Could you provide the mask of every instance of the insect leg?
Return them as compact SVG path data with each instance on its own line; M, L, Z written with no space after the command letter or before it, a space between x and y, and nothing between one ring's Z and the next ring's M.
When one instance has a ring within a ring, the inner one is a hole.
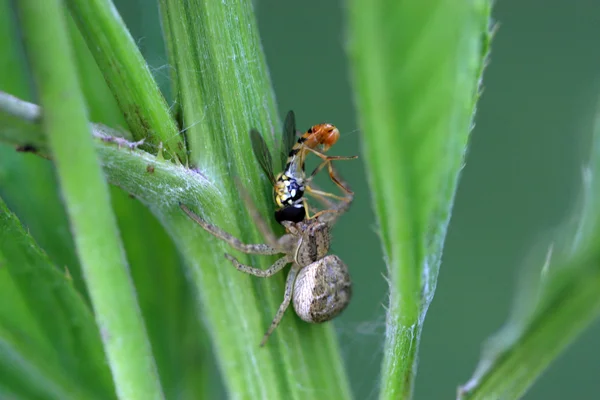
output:
M325 213L329 213L328 220L329 222L333 222L349 209L354 197L353 192L349 192L345 197L341 198L319 190L313 189L309 186L307 186L307 193L318 199L329 208L315 214L312 218L316 218ZM330 167L341 182L344 187L346 183L337 174L330 163ZM328 197L333 197L341 201L336 204L327 199Z
M330 178L336 185L348 195L352 195L354 193L346 187L338 178L333 168L331 160L337 160L338 158L332 158L328 158L320 163L311 174L307 181L311 181L314 176L322 169L327 165ZM345 160L348 159L353 159L357 157L351 158L339 158L339 159Z
M353 192L348 189L338 178L333 168L332 161L337 160L350 160L358 158L358 156L328 156L318 151L307 146L305 146L306 149L319 157L323 160L313 171L307 181L310 182L315 175L319 172L327 165L330 178L342 191L349 195L353 195ZM331 195L328 197L341 198Z
M310 212L310 208L308 202L304 196L302 200L305 209L306 215L305 219L311 219ZM310 190L309 186L305 186L305 190L311 191Z
M309 180L313 178L325 165L331 165L332 160L333 161L340 160L350 160L355 159L359 156L347 156L349 157L341 156L326 156L323 154L313 149L311 149L307 147L308 149L318 156L322 158L323 161L314 169L309 178Z
M335 171L331 162L329 162L328 165L328 170L330 178L335 184L339 187L349 196L353 196L354 194L351 190L346 187L340 180L335 172Z
M234 248L242 252L250 254L257 254L272 255L281 253L281 250L274 246L270 246L266 244L247 244L243 243L237 238L215 226L205 221L193 212L186 206L184 204L180 204L180 206L185 213L193 220L201 226L208 232L230 244Z
M319 190L313 189L310 185L306 185L308 186L305 186L305 191L310 195L316 198L323 197L333 198L337 200L343 201L347 201L348 196L344 197L338 196L328 192L326 192ZM321 200L324 201L326 200Z
M291 301L293 293L294 284L299 268L297 264L293 264L290 270L286 279L286 283L285 287L284 298L270 326L267 331L264 335L260 344L262 348L274 330L279 324L283 316Z

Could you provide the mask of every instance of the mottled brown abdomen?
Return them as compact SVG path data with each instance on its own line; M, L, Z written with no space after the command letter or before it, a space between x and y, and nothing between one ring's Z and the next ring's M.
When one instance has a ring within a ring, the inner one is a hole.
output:
M341 313L347 306L351 298L352 288L350 277L347 267L340 258L334 255L329 255L301 269L295 281L293 299L293 306L298 316L306 322L317 323L329 321Z

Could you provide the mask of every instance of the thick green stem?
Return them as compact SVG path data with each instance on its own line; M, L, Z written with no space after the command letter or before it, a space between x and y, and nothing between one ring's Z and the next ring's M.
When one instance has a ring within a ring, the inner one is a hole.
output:
M127 269L124 252L110 204L108 189L101 170L90 133L84 101L78 83L77 72L74 65L61 2L57 0L40 1L34 0L22 0L17 3L27 53L43 112L42 123L55 165L79 257L94 308L97 324L100 331L119 397L123 399L158 399L163 398L150 348Z
M233 179L238 178L249 191L254 201L265 215L272 215L271 188L268 180L262 177L251 149L248 131L253 127L258 129L270 145L281 131L264 56L261 47L251 0L237 0L226 3L209 0L160 0L161 13L178 101L189 146L191 164L201 170L220 189L221 197L209 207L189 206L213 223L248 242L264 242L250 221ZM254 398L304 398L308 395L302 388L318 388L322 398L348 398L350 394L334 334L331 325L310 326L294 318L291 307L265 348L258 348L258 343L282 299L284 274L264 280L240 275L222 256L222 251L231 251L230 247L217 243L191 221L183 221L181 226L169 228L178 243L183 244L182 250L189 262L191 273L205 309L206 320L217 357L230 395ZM251 257L247 262L266 268L274 259L270 257ZM186 231L194 232L198 239L192 242Z

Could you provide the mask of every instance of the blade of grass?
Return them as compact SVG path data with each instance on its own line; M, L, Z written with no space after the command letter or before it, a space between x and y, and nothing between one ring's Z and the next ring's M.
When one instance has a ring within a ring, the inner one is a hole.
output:
M272 91L250 1L238 0L227 4L198 0L160 0L161 14L171 64L175 67L172 73L182 110L183 124L189 142L191 162L220 187L222 195L218 205L211 209L203 209L201 215L247 242L263 241L248 220L244 205L231 177L236 176L250 189L252 198L265 215L272 215L273 205L268 206L271 191L266 180L262 179L251 149L248 132L251 127L257 127L271 144L280 130ZM279 398L306 398L306 388L318 388L320 397L329 398L348 398L350 394L334 334L330 326L308 326L295 318L290 310L266 348L259 349L257 345L263 332L270 322L282 298L283 275L263 281L241 275L220 255L229 248L215 241L198 227L192 227L207 247L185 244L183 252L191 263L191 270L200 294L218 360L230 394L236 396ZM264 267L272 257L252 257L250 263ZM235 318L243 305L244 319ZM216 254L211 259L206 253Z
M574 219L576 226L572 229L564 229L562 236L551 248L560 247L562 251L553 250L559 255L549 259L542 269L530 267L518 290L513 312L505 326L485 343L480 361L470 380L458 390L458 399L521 398L541 374L592 321L600 317L600 247L597 240L600 235L600 110L595 123L590 167L584 171L583 206L579 216Z
M86 42L118 103L135 141L145 140L145 148L149 151L156 153L161 141L165 149L167 158L176 157L185 164L188 158L182 136L178 134L178 130L162 95L134 41L114 6L110 0L65 0Z
M30 63L41 104L44 109L42 122L55 163L62 192L73 231L77 252L83 269L96 317L119 397L125 399L142 399L163 398L150 349L129 276L114 217L111 212L107 186L101 171L89 131L84 101L79 87L61 2L57 0L49 0L41 3L34 0L23 0L18 3L18 12L24 35L26 52Z
M5 200L9 207L15 212L39 245L43 248L55 265L63 271L67 269L78 291L87 296L84 279L75 251L75 247L70 233L67 218L57 188L56 177L51 169L51 165L44 160L25 156L3 145L0 149L0 194Z
M1 397L6 393L1 393L0 398L74 399L80 396L91 399L98 398L97 393L87 391L82 382L77 384L69 377L63 365L59 365L54 345L42 331L24 299L22 290L14 283L9 270L27 267L24 255L35 252L34 244L28 243L28 239L20 236L7 234L8 238L0 239L0 386L12 396ZM3 209L1 214L0 234L11 232L18 228L13 225L14 218Z
M9 386L11 391L18 394L25 399L42 399L65 400L93 399L100 398L88 390L66 373L44 349L36 347L21 336L13 335L8 332L0 324L0 371L1 385Z
M6 268L0 268L0 292L1 296L0 307L0 327L6 331L16 335L18 337L24 337L31 343L35 343L37 347L42 349L48 353L52 345L48 339L41 330L33 315L29 312L27 304L22 296L22 292L17 286Z
M77 293L65 275L52 265L30 236L24 231L16 217L9 210L0 198L0 259L3 266L8 270L28 305L29 313L35 316L38 325L52 345L50 349L55 352L54 357L78 382L84 383L97 394L99 398L110 398L113 391L109 370L107 369L99 335L94 324L93 316L82 297Z
M458 392L458 399L474 399L521 398L542 373L578 336L592 321L600 317L600 255L596 254L589 259L576 261L578 267L558 266L558 268L572 268L571 272L556 275L552 290L546 290L544 294L544 302L536 307L535 313L527 322L513 320L487 344L485 352L479 365L472 378Z
M420 334L426 312L434 294L445 234L471 125L471 120L488 39L489 2L481 0L463 2L419 1L351 0L349 11L350 55L370 185L388 267L390 291L380 399L408 399L412 397Z

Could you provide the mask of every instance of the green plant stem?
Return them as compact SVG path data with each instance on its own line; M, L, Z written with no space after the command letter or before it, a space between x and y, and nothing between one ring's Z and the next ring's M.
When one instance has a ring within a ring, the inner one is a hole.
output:
M31 67L43 111L42 123L56 168L63 196L71 224L78 255L83 269L107 357L110 365L118 396L123 399L161 399L162 394L150 348L128 273L127 267L114 216L111 211L107 185L102 174L89 130L84 101L78 83L77 72L74 66L61 2L57 0L40 1L24 0L18 3L18 10L25 41L25 48Z
M144 148L156 155L160 142L164 146L166 158L176 157L184 164L188 161L184 142L169 111L167 104L137 46L115 8L110 0L65 0L84 38L113 94L117 100L135 141L145 140Z
M272 188L260 171L251 149L248 132L253 126L261 132L270 145L280 131L275 102L252 8L252 1L238 0L226 3L202 0L161 0L159 4L166 38L175 89L189 146L191 164L213 181L222 193L217 205L201 207L186 203L200 215L246 242L257 243L264 241L251 223L232 177L238 178L249 191L252 198L264 215L273 215ZM208 329L227 389L232 397L302 399L308 395L302 388L318 388L322 398L348 398L350 394L334 334L331 325L311 326L294 317L291 307L264 349L256 346L282 300L284 273L264 280L238 274L221 255L223 251L231 252L231 248L214 240L198 227L193 230L184 222L171 233L182 245L181 250L188 260L191 273L204 307ZM265 268L275 260L271 257L246 257L248 263ZM198 239L191 242L190 235L182 236L187 229Z
M390 297L386 323L386 337L380 395L381 399L408 399L412 397L420 335L426 312L434 294L445 236L471 125L477 91L488 35L489 3L483 0L460 2L433 1L351 0L349 10L350 42L349 51L351 58L370 186L389 272Z

